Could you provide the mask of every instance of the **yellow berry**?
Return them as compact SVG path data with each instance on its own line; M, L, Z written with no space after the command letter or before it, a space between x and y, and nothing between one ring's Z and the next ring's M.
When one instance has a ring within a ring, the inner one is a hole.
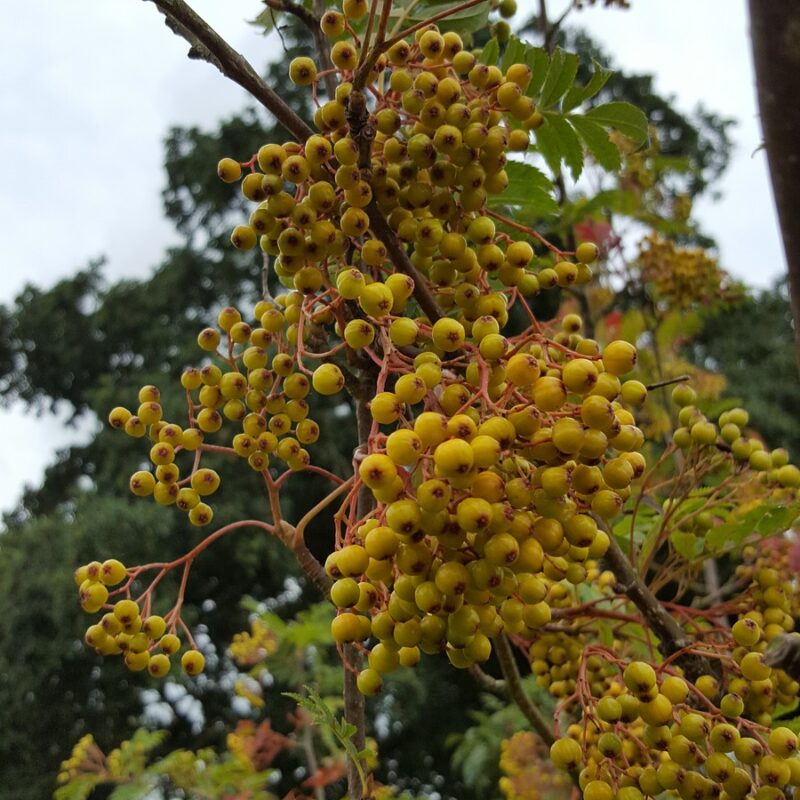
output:
M332 395L338 393L344 386L344 377L339 367L334 364L329 363L320 365L314 372L312 378L312 384L315 391L320 394L325 395Z
M188 650L183 655L181 659L181 664L182 668L187 675L194 676L199 674L204 670L205 662L204 656L198 650Z

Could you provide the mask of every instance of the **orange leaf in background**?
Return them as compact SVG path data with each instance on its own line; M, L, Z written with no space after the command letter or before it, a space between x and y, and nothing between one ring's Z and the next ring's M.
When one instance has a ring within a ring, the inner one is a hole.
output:
M344 761L338 761L323 766L318 769L316 773L304 781L301 786L311 788L322 788L336 782L342 778L346 772Z
M619 338L619 334L623 316L620 311L613 311L603 316L603 323L605 327L607 338L610 341Z
M620 240L614 235L610 224L605 221L598 221L588 220L577 223L574 227L575 238L580 242L592 242L598 245L601 250L607 250L616 245Z

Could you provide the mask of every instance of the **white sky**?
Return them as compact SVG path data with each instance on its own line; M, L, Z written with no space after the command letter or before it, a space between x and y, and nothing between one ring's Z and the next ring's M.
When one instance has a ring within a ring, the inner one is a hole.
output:
M163 139L169 126L196 124L207 127L243 106L245 93L206 64L185 59L187 46L164 26L154 6L141 0L27 0L14 4L13 23L0 26L0 105L5 123L0 129L5 178L0 187L0 263L3 269L0 302L10 302L29 280L43 288L103 253L109 258L108 277L144 276L159 260L166 246L178 240L161 215ZM758 124L744 0L633 0L631 11L606 10L599 5L573 14L572 20L589 29L624 69L656 73L656 90L675 96L680 110L689 111L702 99L708 108L737 119L734 158L721 186L724 196L719 203L705 202L697 209L705 228L719 241L723 266L752 284L764 286L785 270L763 151L752 155L762 140ZM24 484L36 484L56 449L76 440L80 434L49 416L38 418L15 409L0 412L0 475L0 510L12 508ZM265 39L244 21L260 11L258 0L195 0L193 7L257 66L279 52L273 39ZM532 0L519 0L520 18L534 9ZM551 0L553 18L565 7L566 0Z

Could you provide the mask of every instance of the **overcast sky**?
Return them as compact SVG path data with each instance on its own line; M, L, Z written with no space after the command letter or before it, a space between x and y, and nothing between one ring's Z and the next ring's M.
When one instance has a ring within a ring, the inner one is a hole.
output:
M245 94L206 64L186 60L186 45L164 26L154 6L141 0L27 0L14 4L13 23L0 26L0 101L4 122L0 132L5 178L0 187L0 263L3 269L0 302L10 302L28 281L44 288L96 256L107 255L109 278L144 275L158 262L165 247L178 239L161 215L162 141L170 125L207 125L242 108ZM704 228L719 240L723 266L752 284L764 286L785 270L763 152L756 153L760 140L744 0L633 0L631 11L606 10L600 6L573 13L572 20L587 27L624 69L655 73L657 91L675 96L679 110L690 111L701 99L708 108L736 119L734 159L723 181L721 202L704 201L698 209ZM0 510L11 509L24 484L36 484L55 450L81 437L50 416L38 418L16 409L0 412L0 475ZM244 21L260 11L258 0L194 0L194 8L257 66L276 53L276 43L263 37ZM520 16L533 10L532 0L519 0ZM554 18L566 1L551 0Z

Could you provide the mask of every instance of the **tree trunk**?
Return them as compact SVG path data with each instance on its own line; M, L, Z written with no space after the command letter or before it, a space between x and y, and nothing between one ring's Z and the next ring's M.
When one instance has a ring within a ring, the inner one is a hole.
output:
M794 323L797 360L800 366L800 4L795 0L749 0L752 44L760 115L773 189L787 262L790 294Z

